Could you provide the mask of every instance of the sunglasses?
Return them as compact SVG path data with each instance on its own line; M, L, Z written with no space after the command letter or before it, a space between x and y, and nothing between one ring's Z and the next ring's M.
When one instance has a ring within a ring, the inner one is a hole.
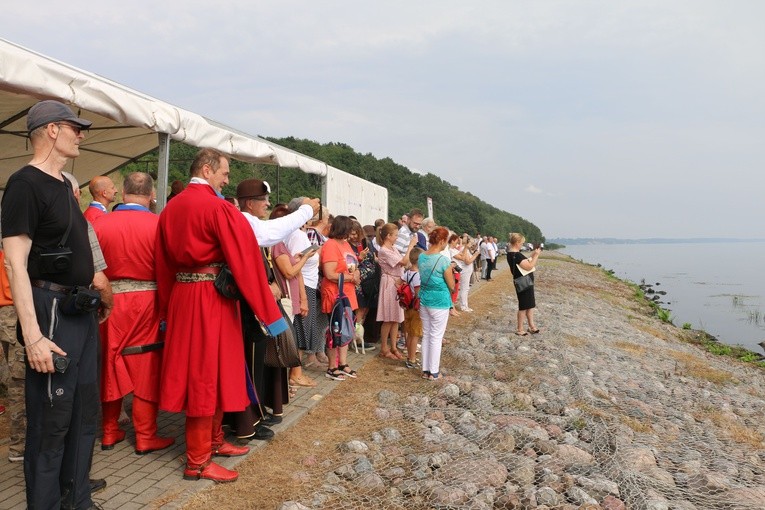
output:
M71 124L60 122L62 123L56 123L57 126L66 126L72 129L75 135L78 136L82 132L82 128L79 126Z

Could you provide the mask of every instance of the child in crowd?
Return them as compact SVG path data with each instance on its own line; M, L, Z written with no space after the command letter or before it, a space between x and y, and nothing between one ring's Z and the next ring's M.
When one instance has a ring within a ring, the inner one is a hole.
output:
M404 324L403 328L406 341L407 360L405 362L406 368L418 368L419 364L416 358L417 346L422 336L422 322L420 318L418 309L412 307L404 310ZM404 272L403 280L409 284L417 303L419 303L418 296L420 285L420 276L418 268L418 257L424 251L419 248L413 248L409 254L410 268Z

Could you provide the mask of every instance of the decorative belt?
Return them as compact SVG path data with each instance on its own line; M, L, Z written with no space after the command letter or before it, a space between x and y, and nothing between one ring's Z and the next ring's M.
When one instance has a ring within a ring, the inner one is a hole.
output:
M116 294L121 293L155 290L157 290L157 284L153 281L145 281L130 279L118 279L110 282L112 287L112 291Z
M122 355L127 355L138 354L160 349L164 347L164 342L157 342L157 343L126 347L121 351Z
M192 283L210 281L214 281L221 270L223 263L213 263L208 265L192 268L182 268L176 275L176 281L183 283Z
M30 281L32 286L51 291L56 292L67 294L73 290L74 286L65 286L52 282L44 280L32 279Z

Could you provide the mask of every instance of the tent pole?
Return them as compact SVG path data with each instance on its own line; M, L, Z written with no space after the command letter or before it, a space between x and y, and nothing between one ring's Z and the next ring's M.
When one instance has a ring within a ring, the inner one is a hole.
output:
M170 138L168 134L164 133L158 133L159 148L158 157L157 190L157 213L161 212L166 204L168 192L169 165L170 147Z
M321 177L321 204L326 207L327 206L328 186L328 173Z

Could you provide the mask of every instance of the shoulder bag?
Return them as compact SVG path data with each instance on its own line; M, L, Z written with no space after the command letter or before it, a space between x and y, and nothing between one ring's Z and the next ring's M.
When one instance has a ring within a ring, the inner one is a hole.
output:
M531 274L527 274L513 279L517 295L533 287L534 283ZM513 262L516 262L516 257L517 256L513 255ZM514 253L519 253L518 251Z
M280 333L275 337L268 338L265 351L264 364L269 367L286 368L291 368L300 366L301 362L291 317L289 317L282 306L281 302L277 301L277 305L288 324L288 328L284 332Z

